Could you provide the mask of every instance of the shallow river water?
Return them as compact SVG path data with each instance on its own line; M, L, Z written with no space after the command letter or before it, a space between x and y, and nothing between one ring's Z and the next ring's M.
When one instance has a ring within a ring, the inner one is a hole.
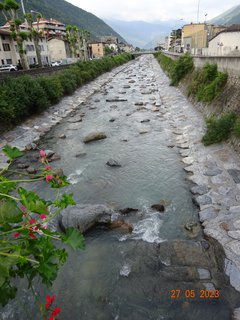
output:
M57 301L62 310L60 319L101 320L162 320L215 319L222 320L231 319L232 310L239 305L239 295L229 286L224 274L220 272L212 247L204 240L198 221L198 212L192 201L191 186L187 179L177 148L171 148L171 129L164 116L166 112L161 97L155 75L159 71L153 58L149 54L129 64L84 103L70 117L66 118L51 131L47 135L40 143L46 149L53 149L62 158L53 165L63 168L72 185L63 190L73 192L77 203L106 204L116 209L131 207L140 210L124 218L135 227L130 235L118 230L108 230L101 228L93 230L86 235L86 249L82 252L69 251L69 261L62 267L51 291L57 295ZM107 139L87 144L83 144L83 137L93 131L105 131ZM162 214L152 210L151 205L164 201L166 209ZM105 164L111 158L119 162L122 166L114 169ZM194 235L183 227L188 223L196 223ZM27 319L18 314L13 317L9 314L2 319ZM85 112L82 122L74 122L74 118ZM208 297L210 289L216 298ZM63 132L67 139L58 139ZM47 196L52 197L48 190Z

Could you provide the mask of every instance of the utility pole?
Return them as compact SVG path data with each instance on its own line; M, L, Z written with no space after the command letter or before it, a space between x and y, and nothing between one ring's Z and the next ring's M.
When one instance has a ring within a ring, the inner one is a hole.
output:
M199 23L199 10L200 4L200 0L198 0L198 4L197 17L197 23Z
M26 13L24 5L23 0L21 0L21 4L23 13L25 16Z

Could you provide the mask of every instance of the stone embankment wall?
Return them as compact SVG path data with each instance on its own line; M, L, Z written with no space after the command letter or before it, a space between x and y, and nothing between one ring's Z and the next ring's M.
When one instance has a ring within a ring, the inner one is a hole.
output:
M239 60L239 75L237 75L237 69L235 74L231 72L232 65L231 62L234 63L235 60L230 57L225 57L225 63L229 58L229 69L225 71L229 74L227 83L218 97L216 97L212 103L205 103L199 102L193 97L188 97L191 102L198 110L202 112L205 117L208 117L214 114L219 115L226 112L232 112L236 113L239 118L240 116L240 58L233 57ZM188 86L192 83L193 79L193 74L189 74L181 81L179 85L179 89L187 96L188 94ZM202 58L204 57L198 58L194 57L194 63L195 67L203 67L205 63L215 63L220 62L222 57L220 57L216 60L212 59L215 57L205 57L209 60ZM240 139L234 136L227 142L232 145L235 151L237 151L240 155ZM175 60L179 58L179 54L165 54ZM198 60L202 59L200 65L198 65ZM223 70L218 65L219 71Z
M240 56L205 56L195 55L197 56L193 56L193 59L195 67L200 68L204 66L204 64L208 63L213 64L217 64L218 66L218 70L221 71L226 72L230 75L240 76ZM167 56L175 60L182 54L175 53L163 53Z

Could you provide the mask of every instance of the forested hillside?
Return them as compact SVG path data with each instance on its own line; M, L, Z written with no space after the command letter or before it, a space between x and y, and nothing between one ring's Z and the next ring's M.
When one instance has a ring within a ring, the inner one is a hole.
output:
M91 32L91 38L107 35L112 35L116 36L121 40L123 40L122 37L103 21L94 15L75 6L63 0L24 0L26 12L30 12L32 10L40 12L44 17L49 18L53 18L57 19L66 24L73 24L85 29ZM4 25L4 19L1 14L0 22ZM20 0L16 1L20 3Z

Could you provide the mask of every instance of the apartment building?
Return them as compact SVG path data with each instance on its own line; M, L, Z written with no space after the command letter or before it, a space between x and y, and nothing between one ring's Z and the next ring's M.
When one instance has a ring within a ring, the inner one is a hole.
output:
M8 23L1 27L0 28L0 64L12 64L16 65L20 64L20 59L18 51L17 43L12 39L10 30L10 26ZM27 60L29 65L33 65L37 64L37 59L35 47L34 43L30 38L24 42L24 49L26 50L26 54ZM41 52L41 56L43 65L48 65L50 62L49 52L48 48L48 44L46 38L42 37L39 44ZM20 26L22 31L28 32L28 27L25 23Z
M61 22L55 19L49 18L51 19L47 19L42 17L37 21L33 23L33 27L40 31L42 31L43 35L48 39L53 38L63 38L66 34L66 25Z

